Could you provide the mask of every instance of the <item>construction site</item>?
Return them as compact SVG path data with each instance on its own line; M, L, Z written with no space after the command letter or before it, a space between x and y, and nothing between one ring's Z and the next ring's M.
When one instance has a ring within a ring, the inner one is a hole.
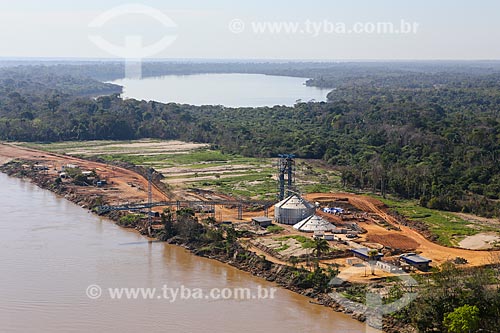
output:
M240 240L248 249L272 262L287 265L301 265L305 268L310 266L313 259L325 266L334 265L347 274L343 278L354 281L362 281L409 272L424 272L447 261L452 261L467 266L479 266L491 263L498 251L479 251L439 245L431 241L389 210L382 202L369 196L349 193L302 193L295 182L296 161L294 156L287 154L278 156L275 161L276 200L244 200L228 195L206 190L185 189L173 191L162 182L163 175L151 168L138 167L134 168L116 165L6 144L0 144L0 165L12 161L22 161L20 168L31 174L36 173L45 182L59 182L65 186L65 195L85 197L85 202L100 203L96 212L101 215L116 213L140 216L140 223L132 226L145 235L164 227L160 215L165 209L173 212L185 208L191 208L200 221L210 219L213 228L228 224L236 230L245 231L245 237ZM314 239L325 239L330 249L318 257L314 257ZM374 274L367 274L368 267L372 270Z

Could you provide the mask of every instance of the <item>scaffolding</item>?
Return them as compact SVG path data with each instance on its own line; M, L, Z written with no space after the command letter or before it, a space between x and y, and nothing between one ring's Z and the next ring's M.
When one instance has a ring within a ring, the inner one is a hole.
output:
M278 168L278 196L279 202L285 198L285 189L288 196L296 192L294 187L295 181L295 154L280 154L278 161L277 170Z

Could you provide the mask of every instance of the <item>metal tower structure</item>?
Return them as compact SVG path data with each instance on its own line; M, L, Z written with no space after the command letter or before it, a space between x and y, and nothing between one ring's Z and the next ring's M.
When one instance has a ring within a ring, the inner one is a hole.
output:
M295 154L280 154L278 161L278 182L279 190L278 188L280 202L285 198L285 188L286 186L287 196L288 196L295 192L294 190L295 176Z

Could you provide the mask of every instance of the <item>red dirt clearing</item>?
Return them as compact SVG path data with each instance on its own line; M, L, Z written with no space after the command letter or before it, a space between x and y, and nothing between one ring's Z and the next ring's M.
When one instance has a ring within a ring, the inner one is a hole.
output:
M394 249L399 249L407 251L413 251L417 249L420 244L414 240L406 236L398 234L394 234L389 236L385 235L375 234L369 234L367 237L367 241L381 244L387 247L390 247Z

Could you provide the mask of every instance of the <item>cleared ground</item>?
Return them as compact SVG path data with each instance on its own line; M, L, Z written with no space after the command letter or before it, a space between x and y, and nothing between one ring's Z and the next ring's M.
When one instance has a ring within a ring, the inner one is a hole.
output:
M147 197L147 180L143 177L132 171L103 163L92 162L69 156L35 150L28 148L24 148L9 144L0 144L0 161L6 162L9 160L18 159L29 160L46 165L49 169L48 174L57 178L62 166L69 164L73 164L78 166L83 170L94 170L104 179L108 179L109 185L102 188L92 187L72 186L73 193L80 193L86 195L105 195L111 204L116 204L140 202L144 202ZM156 201L165 200L166 196L163 192L154 186L153 189L153 196Z
M443 263L446 261L461 257L466 259L470 265L476 266L488 264L492 263L495 257L500 254L498 251L478 251L441 246L430 241L416 231L408 227L399 224L397 220L388 212L387 207L383 202L374 198L367 196L348 193L333 193L329 194L310 194L306 195L307 200L321 202L342 199L346 199L355 207L365 212L376 214L382 218L390 225L396 226L398 230L392 229L390 230L370 221L362 222L358 223L368 232L359 241L369 241L370 236L375 237L379 243L385 243L389 244L395 240L401 240L403 236L407 247L413 247L425 257L432 259L434 265Z
M407 251L413 251L417 249L420 244L413 239L404 235L398 234L391 235L391 237L387 237L387 235L374 233L370 233L372 234L367 235L366 239L370 242L378 243L386 247L395 248Z
M166 173L168 183L178 186L178 195L185 199L232 198L218 189L224 189L231 192L248 187L259 197L254 186L260 186L267 181L270 187L263 192L275 194L274 159L253 159L189 145L181 152L179 142L171 142L175 148L169 148L168 142L142 140L131 144L119 143L87 143L92 146L90 150L86 143L79 143L80 147L76 149L74 143L46 145L45 149L53 151L69 149L68 152L80 152L76 155L94 156L98 155L105 158L141 162L136 164L152 165ZM466 259L470 265L484 265L492 262L500 253L495 251L477 251L447 247L433 243L413 229L399 224L397 219L390 213L386 204L373 197L348 193L312 193L304 196L311 202L330 202L335 201L346 202L368 218L360 220L359 225L368 232L356 241L360 244L382 245L407 251L415 251L433 260L433 265L438 265L446 261L461 257ZM80 188L76 190L89 194L104 194L114 203L146 201L147 182L144 178L131 171L101 163L91 162L70 156L24 148L8 144L0 144L0 162L15 158L29 159L41 162L50 166L50 172L57 174L54 170L67 163L78 164L82 169L95 170L111 181L112 185L108 189L92 188ZM486 243L491 244L496 242L491 233L484 237L484 228L488 227L487 221L480 220L478 224L471 219L465 220L456 215L437 220L433 214L443 213L424 211L405 203L399 204L399 208L413 214L413 218L428 219L428 223L440 233L449 226L444 222L457 224L453 230L465 230L472 234L461 234L456 239L465 242L464 246L478 248ZM298 173L302 177L302 184L318 184L322 177L335 181L335 172L324 168L319 162L298 160L297 165ZM286 225L282 235L264 236L273 240L270 247L284 254L296 255L305 248L294 240L281 238L284 235L303 235L310 238L311 235L301 233ZM218 220L227 216L236 217L236 209L231 207L217 207ZM196 178L214 176L221 184L201 184L208 181ZM165 195L155 187L154 200L165 200ZM245 211L243 216L246 220L263 213ZM340 217L328 216L331 221L340 226L344 223ZM114 149L114 155L100 153L107 145L109 149ZM136 149L143 149L151 154L141 155ZM464 238L481 234L474 239ZM199 191L200 187L213 191ZM188 190L196 187L198 191ZM273 215L272 208L269 213ZM346 261L342 259L338 263Z
M208 145L175 141L145 139L133 141L95 141L51 143L47 144L19 143L19 145L61 154L66 154L77 157L98 157L108 161L116 160L128 162L138 165L153 167L165 176L165 182L172 186L176 195L181 196L187 196L186 190L193 189L209 190L236 198L249 198L265 200L275 200L277 191L276 178L276 159L268 158L251 158L233 154L226 154L218 150L211 150ZM314 192L329 191L333 188L340 187L340 178L338 172L330 168L320 161L299 159L296 163L296 182L305 192Z
M169 141L146 139L147 140L127 141L104 141L64 142L59 142L43 144L31 143L21 143L20 145L48 151L71 155L90 156L112 154L121 154L140 155L145 156L149 155L187 152L196 149L209 147L205 144L191 143L173 140Z
M500 221L497 219L479 217L470 214L446 212L442 211L434 210L419 206L416 202L408 200L404 201L403 200L387 199L376 197L393 210L401 214L411 221L422 222L428 226L431 233L437 237L436 242L442 245L472 249L496 249L496 242L487 238L493 235L500 236L497 231L500 230Z

